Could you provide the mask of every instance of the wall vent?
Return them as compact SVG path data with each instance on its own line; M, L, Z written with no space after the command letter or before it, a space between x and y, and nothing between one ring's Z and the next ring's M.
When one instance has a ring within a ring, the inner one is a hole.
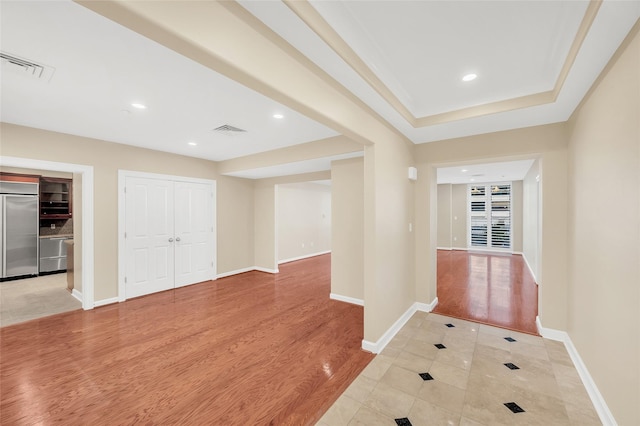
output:
M229 133L239 133L246 132L246 130L242 129L226 124L224 124L213 129L214 132Z
M4 52L0 52L0 58L3 72L10 72L41 80L49 81L55 71L52 67L40 64L33 61L24 59Z

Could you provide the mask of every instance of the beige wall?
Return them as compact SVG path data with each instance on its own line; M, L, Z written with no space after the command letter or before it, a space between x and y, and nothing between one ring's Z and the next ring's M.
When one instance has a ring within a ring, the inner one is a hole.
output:
M467 214L467 185L457 184L452 185L452 242L451 240L452 248L463 249L467 248L467 237L468 233Z
M328 138L258 153L222 161L218 163L218 172L226 174L241 170L245 170L276 166L278 165L337 155L362 151L362 145L347 138L342 135Z
M332 162L332 248L331 271L331 293L362 300L364 296L364 226L363 222L364 212L364 162L362 158L350 159Z
M537 278L539 274L539 261L540 257L539 248L539 229L540 219L539 186L537 179L539 176L539 161L536 160L527 173L523 181L523 239L522 248L523 256L528 264L537 282Z
M376 343L384 334L415 302L415 290L413 284L413 234L409 229L409 224L413 222L413 198L414 182L409 180L407 175L408 167L413 166L413 152L399 141L379 140L376 144L365 148L365 213L364 217L365 247L365 306L364 310L365 320L364 340Z
M437 224L438 228L437 233L437 247L448 249L452 247L452 221L453 217L452 202L452 184L437 184Z
M271 272L278 272L277 257L276 206L277 188L274 184L264 185L256 183L254 187L254 245L253 249L254 255L254 265L259 268Z
M436 228L433 220L437 215L435 172L437 167L542 157L543 197L549 216L560 219L552 221L545 221L543 229L543 240L545 255L542 261L542 276L539 280L544 281L544 288L540 288L539 305L540 318L545 326L565 330L567 325L566 303L567 297L566 261L567 257L566 220L567 179L566 175L567 149L566 129L564 124L554 124L435 142L416 146L416 162L419 178L415 187L416 243L415 255L416 275L416 295L419 302L430 303L436 296L435 239Z
M117 235L118 199L117 195L118 169L210 179L218 179L217 190L217 207L223 209L224 224L218 221L218 232L224 227L224 231L218 237L218 274L242 267L251 267L252 263L244 264L247 259L243 253L254 250L252 244L244 246L249 240L245 233L253 227L253 214L249 220L244 214L226 214L224 209L241 209L246 207L245 200L253 189L247 185L235 185L233 194L227 187L237 178L220 178L216 171L216 164L212 162L87 138L1 123L2 155L16 157L93 166L94 170L94 221L95 301L117 297ZM240 254L241 259L235 259L231 253ZM245 235L239 239L236 235Z
M569 273L570 281L568 311L569 317L568 332L619 425L640 425L640 276L640 47L639 22L628 39L629 44L624 47L570 121L569 158Z
M218 176L216 185L217 197L217 229L218 251L217 255L218 269L217 274L243 269L254 265L254 184L253 180L222 176Z
M281 262L331 250L331 186L308 182L304 183L284 184L278 185L277 194L277 231L278 261Z

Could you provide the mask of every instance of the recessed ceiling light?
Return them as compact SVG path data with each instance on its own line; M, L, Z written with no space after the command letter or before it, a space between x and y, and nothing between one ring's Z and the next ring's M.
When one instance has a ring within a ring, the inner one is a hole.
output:
M188 145L193 146L197 146L197 143L195 142L188 142Z
M473 182L476 180L473 178L471 178L470 181Z
M466 169L462 169L461 172L465 173L465 172L469 171Z
M139 103L132 103L131 106L138 109L146 109L147 107L146 105Z
M284 115L280 114L275 114L274 113L273 118L280 119L284 118Z
M477 78L477 75L473 73L472 73L465 75L462 79L464 82L468 82L473 80Z

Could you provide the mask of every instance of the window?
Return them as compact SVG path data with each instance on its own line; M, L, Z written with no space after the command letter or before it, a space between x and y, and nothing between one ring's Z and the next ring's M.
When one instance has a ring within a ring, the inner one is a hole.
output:
M469 185L469 214L470 218L469 247L498 249L507 250L511 248L511 183L499 183L496 184Z

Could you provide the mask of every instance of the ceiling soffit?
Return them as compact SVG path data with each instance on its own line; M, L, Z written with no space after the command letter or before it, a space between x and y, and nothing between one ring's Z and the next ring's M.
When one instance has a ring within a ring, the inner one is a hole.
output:
M596 0L591 0L588 5L559 73L551 90L526 95L435 114L417 117L409 109L325 19L312 4L305 0L283 0L286 5L362 78L393 108L409 123L415 128L424 127L530 107L553 103L557 100L567 76L599 10L601 2Z

